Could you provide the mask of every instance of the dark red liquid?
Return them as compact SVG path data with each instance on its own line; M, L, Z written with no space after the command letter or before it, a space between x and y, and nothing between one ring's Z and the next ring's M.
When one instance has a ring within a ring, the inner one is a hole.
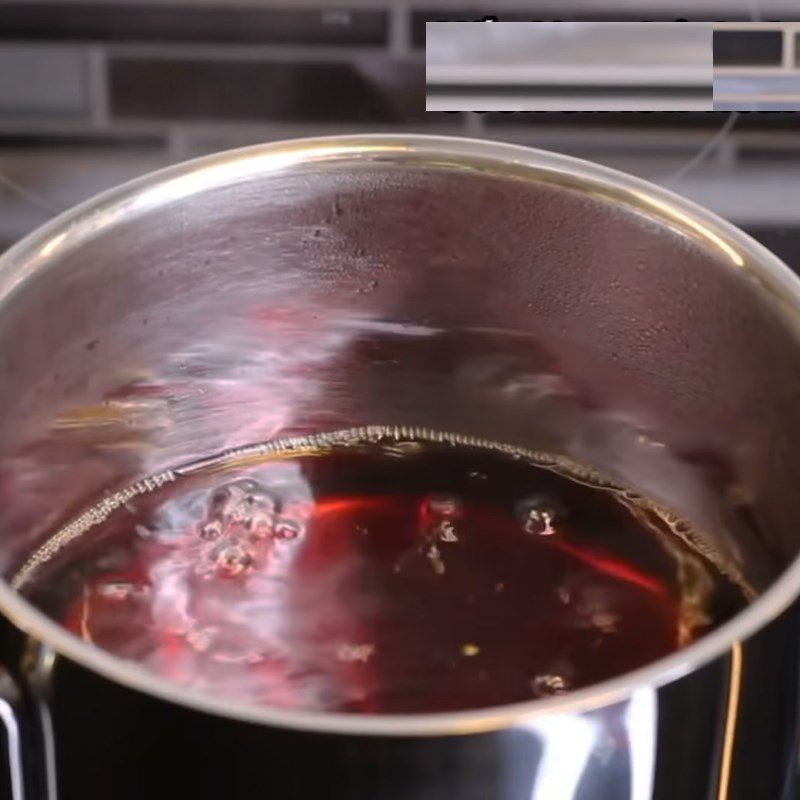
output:
M614 677L666 655L737 611L743 602L738 591L676 537L656 514L639 507L638 516L614 490L589 486L512 455L473 446L398 441L327 449L218 471L201 470L133 500L30 574L21 590L78 636L174 681L224 697L266 706L371 713L410 713L474 708L552 695Z

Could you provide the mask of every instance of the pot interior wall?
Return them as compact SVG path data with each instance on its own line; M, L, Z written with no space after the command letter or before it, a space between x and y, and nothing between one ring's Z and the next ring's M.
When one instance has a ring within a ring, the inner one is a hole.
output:
M266 174L130 211L72 245L69 230L61 244L37 256L38 267L0 301L0 503L0 567L7 572L48 531L98 495L154 470L275 435L367 424L411 424L563 453L592 465L663 500L699 522L715 549L762 586L793 557L799 544L800 497L792 479L800 470L800 347L771 300L717 248L622 201L559 184L545 172L520 177L441 164L354 163L343 159Z

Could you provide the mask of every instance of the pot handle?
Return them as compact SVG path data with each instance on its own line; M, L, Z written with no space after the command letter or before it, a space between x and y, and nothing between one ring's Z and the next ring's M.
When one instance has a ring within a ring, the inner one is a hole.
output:
M7 761L7 772L8 794L3 794L0 787L0 795L6 796L12 800L33 800L32 796L27 790L29 783L29 774L25 768L25 735L26 731L23 693L17 683L6 669L0 666L0 721L5 732L5 757Z

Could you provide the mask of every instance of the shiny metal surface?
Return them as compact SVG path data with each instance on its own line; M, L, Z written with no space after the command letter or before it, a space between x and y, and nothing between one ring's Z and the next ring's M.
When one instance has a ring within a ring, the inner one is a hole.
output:
M426 110L433 111L549 110L664 111L712 110L712 25L707 23L645 22L433 22L426 23Z
M493 24L466 22L429 22L426 26L426 71L428 83L469 84L584 84L710 86L712 79L711 25L707 23L631 22L499 22Z
M51 222L0 258L0 485L0 563L6 577L67 510L140 476L215 452L284 434L378 423L418 425L562 452L636 485L702 523L711 546L761 591L746 611L693 646L629 675L559 698L466 713L385 717L280 712L232 705L167 683L74 639L0 584L0 609L22 630L59 654L51 677L57 758L67 800L98 790L105 770L81 764L69 731L88 722L125 738L90 736L100 750L115 741L128 752L112 757L120 797L140 797L142 784L118 778L128 768L146 775L164 762L194 764L192 796L206 797L229 776L231 759L249 776L266 749L276 754L271 780L290 797L305 797L341 778L343 797L515 798L641 800L673 796L658 788L695 774L683 796L743 798L733 779L743 742L757 748L764 731L736 731L748 674L756 676L768 725L789 732L796 710L781 697L797 664L785 612L800 588L795 476L800 468L798 281L774 256L725 221L652 185L585 162L512 146L467 140L386 135L299 141L235 151L171 168L114 190ZM378 332L424 339L427 330L507 330L543 341L601 414L618 414L612 440L594 441L591 421L577 436L557 437L553 413L532 414L530 391L488 392L469 353L458 353L461 372L389 370L357 353L359 337ZM715 499L720 470L749 504L758 532L733 529ZM691 493L660 448L641 448L642 433L671 452L699 458ZM766 757L773 785L782 785L789 767L788 732ZM671 714L680 707L698 716L695 746ZM320 772L303 776L296 748L306 748ZM750 649L780 657L749 673ZM213 752L214 741L227 756L198 765L197 752ZM152 730L173 747L153 748Z

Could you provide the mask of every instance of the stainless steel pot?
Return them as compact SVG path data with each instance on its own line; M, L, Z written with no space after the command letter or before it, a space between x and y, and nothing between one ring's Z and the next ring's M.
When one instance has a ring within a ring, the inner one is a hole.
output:
M220 154L157 172L94 199L41 228L0 257L0 566L6 578L48 531L97 496L159 469L280 434L380 423L415 425L563 452L635 485L686 512L706 530L709 546L760 595L744 612L697 643L641 670L562 697L464 713L378 717L277 711L238 705L178 687L76 640L0 582L0 609L11 622L8 667L0 686L16 794L67 798L174 796L173 780L185 797L252 796L487 800L621 800L789 797L795 767L798 653L794 600L800 588L797 476L800 472L800 282L771 253L718 217L653 185L589 163L516 146L444 137L378 135L285 142ZM465 329L520 334L507 380L467 350L428 360L425 333ZM539 366L545 351L567 386L549 403L523 378ZM362 344L374 333L417 344L398 358Z

